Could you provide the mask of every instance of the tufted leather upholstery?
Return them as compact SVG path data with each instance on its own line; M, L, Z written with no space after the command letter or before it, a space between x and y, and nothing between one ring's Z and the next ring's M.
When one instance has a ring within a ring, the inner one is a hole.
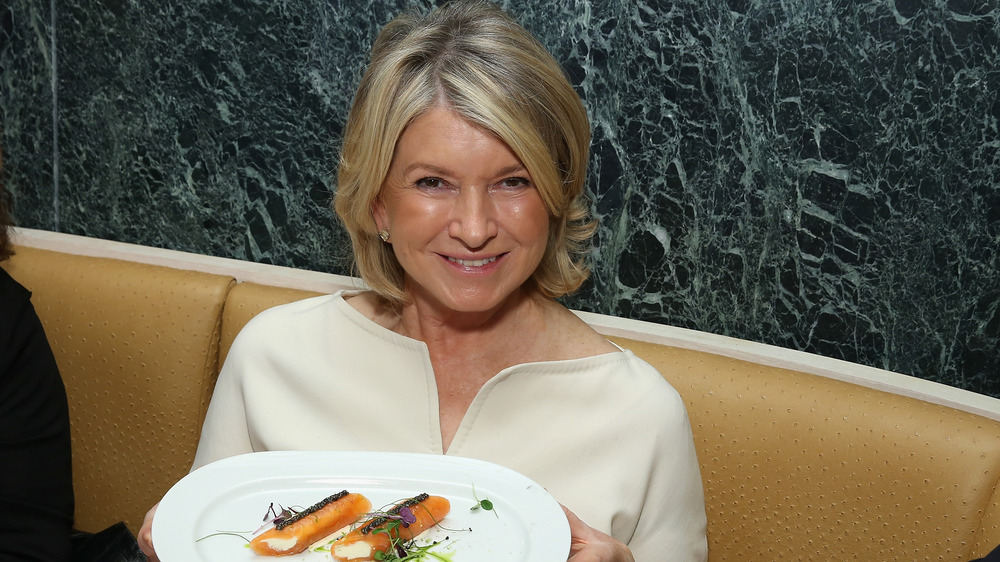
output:
M1000 422L956 409L819 376L699 351L612 337L657 367L681 394L687 404L702 467L708 513L710 560L965 560L984 555L1000 542L1000 504L994 492L1000 475ZM145 510L188 470L219 361L244 323L264 309L319 293L252 283L235 284L230 276L201 274L141 264L21 248L6 268L29 289L54 348L70 394L79 527L95 531L123 518L135 532Z
M221 311L233 278L109 259L78 256L19 246L16 255L3 265L13 277L33 293L32 299L54 353L68 393L72 438L76 528L94 533L122 519L135 533L145 513L190 468L217 368Z
M1000 543L995 490L1000 474L1000 422L950 408L818 376L710 354L617 338L617 342L650 362L674 385L687 404L702 468L709 520L710 560L964 560L983 555Z

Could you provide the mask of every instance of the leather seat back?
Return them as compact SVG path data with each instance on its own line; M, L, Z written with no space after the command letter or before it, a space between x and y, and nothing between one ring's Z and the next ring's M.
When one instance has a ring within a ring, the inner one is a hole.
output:
M682 396L687 406L702 469L708 515L710 560L969 560L986 554L1000 542L995 488L1000 477L1000 422L962 411L837 380L708 353L612 337L657 368Z
M16 253L3 267L33 294L32 301L46 331L67 390L70 412L77 529L95 532L122 520L136 533L146 512L190 468L217 368L222 307L234 280L230 277L17 246Z

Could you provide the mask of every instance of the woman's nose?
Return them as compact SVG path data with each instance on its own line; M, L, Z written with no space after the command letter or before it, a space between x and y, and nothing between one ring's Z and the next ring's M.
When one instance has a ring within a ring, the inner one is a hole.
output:
M487 188L483 187L472 186L460 189L455 201L449 226L449 233L452 237L461 240L468 248L479 248L497 235L496 208Z

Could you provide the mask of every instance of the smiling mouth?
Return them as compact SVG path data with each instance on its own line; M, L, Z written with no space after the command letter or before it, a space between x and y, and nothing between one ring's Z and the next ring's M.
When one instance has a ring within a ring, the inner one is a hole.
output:
M497 260L496 256L493 257L479 260L464 260L451 257L447 257L448 261L455 263L464 267L481 267L485 265L493 262Z

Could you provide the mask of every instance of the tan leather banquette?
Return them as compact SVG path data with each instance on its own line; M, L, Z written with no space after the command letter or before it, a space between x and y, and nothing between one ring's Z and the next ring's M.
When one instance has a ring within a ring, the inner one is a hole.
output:
M730 338L581 312L595 328L656 366L681 394L687 404L702 469L709 522L710 560L967 560L983 555L1000 543L1000 502L995 491L1000 474L1000 400L889 372ZM30 230L18 231L16 255L2 266L30 290L65 380L71 409L77 528L94 532L123 519L135 533L147 508L189 470L217 371L236 332L256 313L274 305L359 284L355 279Z

